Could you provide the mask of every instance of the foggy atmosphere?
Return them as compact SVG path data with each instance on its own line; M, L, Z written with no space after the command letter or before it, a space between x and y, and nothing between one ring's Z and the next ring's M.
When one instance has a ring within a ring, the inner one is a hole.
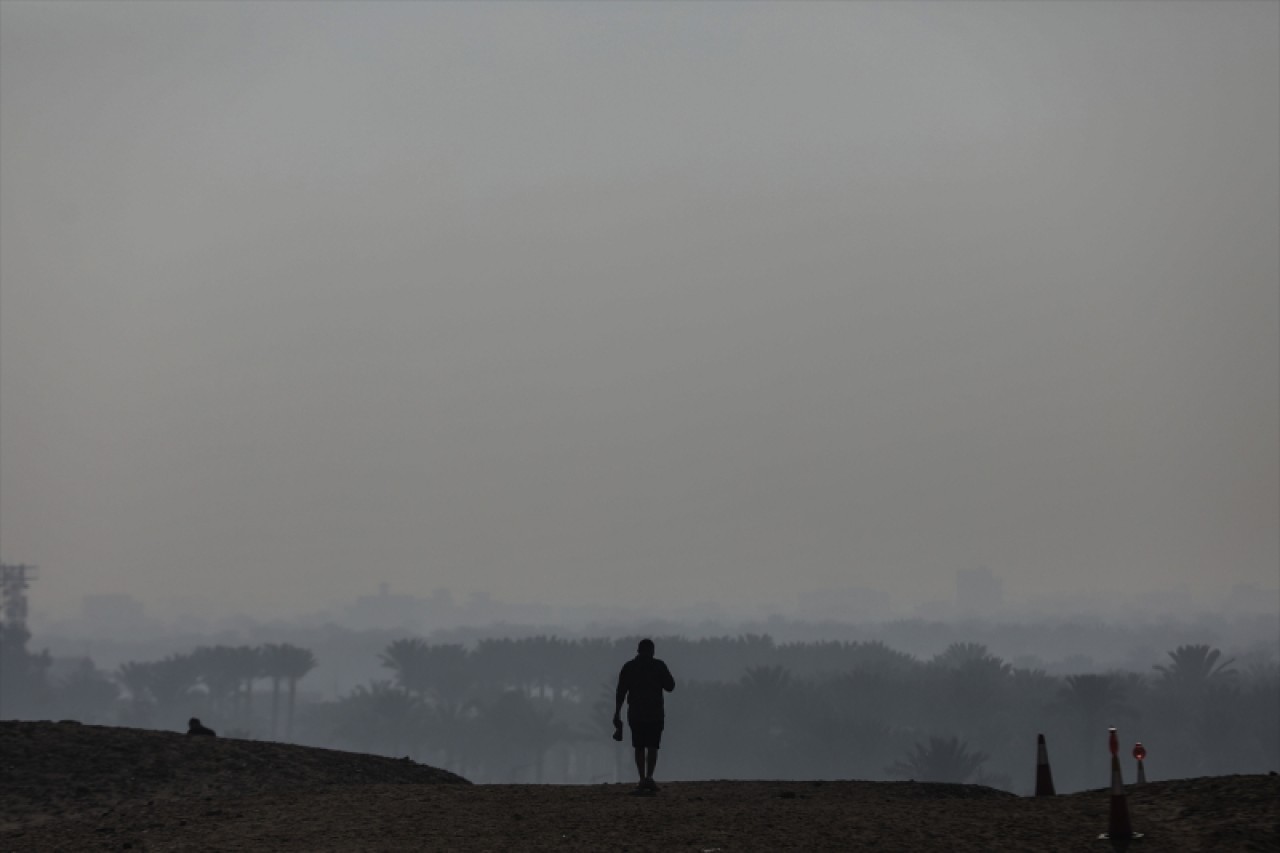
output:
M0 718L183 732L195 716L224 739L285 743L408 759L482 783L633 783L632 746L611 739L619 670L649 637L672 672L659 780L901 780L976 784L1027 797L1037 792L1035 741L1048 739L1058 794L1102 789L1108 778L1107 728L1147 746L1152 780L1280 771L1280 2L419 3L1 2L0 17Z

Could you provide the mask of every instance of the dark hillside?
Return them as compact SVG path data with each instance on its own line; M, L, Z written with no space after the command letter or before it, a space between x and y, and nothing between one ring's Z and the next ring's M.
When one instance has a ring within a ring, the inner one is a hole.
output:
M366 784L470 784L452 773L406 760L285 744L224 738L201 738L175 733L67 723L2 721L0 725L0 827L57 814L61 817L117 806L126 802L252 795L268 791L299 790Z
M555 850L700 851L858 850L963 853L1120 850L1096 839L1108 827L1110 792L1098 790L1047 798L1020 797L983 786L913 782L718 780L665 783L657 796L635 797L630 785L472 785L454 775L407 761L255 741L190 739L178 734L68 724L0 722L0 851L288 851ZM1168 780L1126 788L1133 828L1147 836L1135 852L1268 851L1280 849L1280 776L1252 775Z

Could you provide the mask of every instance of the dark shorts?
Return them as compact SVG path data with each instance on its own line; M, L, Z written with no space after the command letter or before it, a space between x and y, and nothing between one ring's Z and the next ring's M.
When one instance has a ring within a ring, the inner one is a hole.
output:
M659 749L661 738L664 727L664 721L658 720L656 721L629 721L633 748L639 749L644 748Z

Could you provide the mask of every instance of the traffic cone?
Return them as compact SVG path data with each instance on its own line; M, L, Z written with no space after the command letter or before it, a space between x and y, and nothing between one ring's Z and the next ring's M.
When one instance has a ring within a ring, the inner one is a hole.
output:
M1035 793L1034 797L1055 796L1055 789L1047 753L1044 734L1039 734L1037 738L1037 759Z
M1146 784L1147 781L1145 771L1144 760L1147 753L1145 748L1141 742L1137 742L1134 747L1132 753L1137 763L1137 769L1136 784Z
M1121 768L1118 756L1118 741L1116 729L1112 727L1109 731L1109 741L1111 756L1111 792L1108 831L1098 836L1100 840L1125 841L1143 838L1142 833L1133 833L1127 806L1127 800L1123 787Z

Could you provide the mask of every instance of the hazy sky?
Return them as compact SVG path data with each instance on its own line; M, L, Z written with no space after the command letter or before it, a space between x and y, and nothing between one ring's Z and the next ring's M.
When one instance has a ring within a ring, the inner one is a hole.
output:
M1005 578L1008 595L1184 589L1214 605L1233 582L1276 587L1280 561L1280 10L1276 2L869 3L3 3L0 15L0 542L5 562L39 563L38 607L75 609L82 594L124 590L148 602L184 594L300 609L389 582L396 591L485 590L507 600L664 605L697 599L791 605L797 593L853 583L884 588L902 602L949 597L956 569L984 565Z

